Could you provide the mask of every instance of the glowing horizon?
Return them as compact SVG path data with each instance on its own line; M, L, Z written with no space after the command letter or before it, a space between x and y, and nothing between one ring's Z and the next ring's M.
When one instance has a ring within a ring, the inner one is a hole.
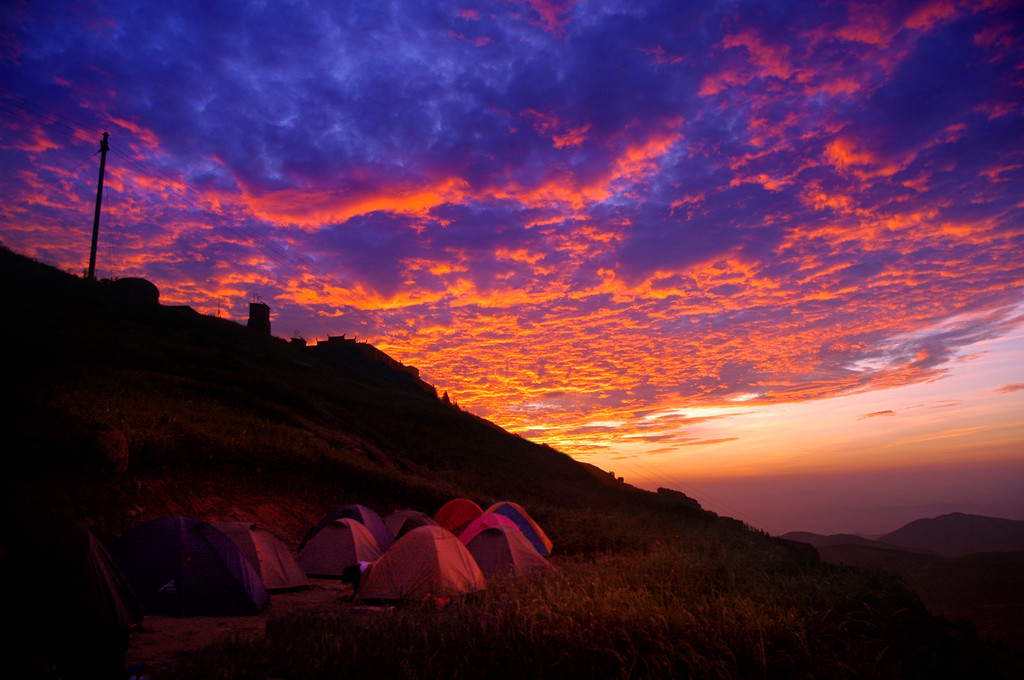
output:
M219 13L173 3L143 12L116 0L91 6L21 7L3 11L0 188L3 244L71 272L83 270L88 255L99 137L111 133L97 270L102 277L143 276L159 286L162 301L244 321L248 299L257 294L270 305L276 336L357 336L411 366L467 410L650 488L662 480L877 471L1024 459L1024 340L1024 27L1014 2L929 0L886 7L851 2L787 5L542 0L288 9L239 3Z

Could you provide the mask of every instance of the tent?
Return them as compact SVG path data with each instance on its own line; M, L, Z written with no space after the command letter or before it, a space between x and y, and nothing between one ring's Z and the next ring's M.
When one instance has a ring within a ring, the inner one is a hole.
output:
M444 504L435 514L433 518L437 524L457 535L472 521L483 514L483 510L474 501L464 498L455 498Z
M129 583L106 549L93 533L80 523L25 507L12 510L0 523L0 565L3 577L0 581L0 621L8 653L4 655L5 678L37 677L42 668L53 669L53 677L115 677L124 672L131 628L143 620L144 610Z
M212 525L190 517L168 516L152 520L127 531L109 550L148 612L182 616L205 615L256 615L267 602L268 596L259 575L236 545Z
M484 576L466 547L450 532L441 527L430 525L415 528L396 541L380 560L373 564L364 575L356 596L360 601L395 600L421 601L429 597L445 597L478 591L485 588Z
M397 510L384 517L384 522L388 529L395 538L399 538L409 531L420 526L435 525L437 524L434 520L421 511L411 510Z
M381 550L386 550L394 541L394 534L389 531L380 515L366 505L352 504L337 508L326 514L306 535L299 547L300 551L311 538L325 526L337 519L350 518L364 524L373 536Z
M521 506L511 502L499 502L488 508L485 513L496 513L501 514L512 519L541 555L545 557L550 556L553 545L551 541L540 527Z
M485 529L502 526L514 529L521 532L517 524L510 518L498 513L489 513L481 515L469 523L458 536L463 543L467 544L477 535Z
M343 518L331 522L323 527L302 547L297 556L297 562L306 574L313 576L342 576L347 568L362 562L372 562L380 559L382 552L373 536L365 525L353 519Z
M271 590L308 587L309 583L306 575L296 562L295 557L273 533L251 522L238 521L234 522L210 522L213 526L235 543L259 574L266 589Z
M487 579L498 578L506 576L521 577L533 577L553 570L552 566L536 550L519 529L502 526L497 526L482 530L468 543L467 548L474 558Z

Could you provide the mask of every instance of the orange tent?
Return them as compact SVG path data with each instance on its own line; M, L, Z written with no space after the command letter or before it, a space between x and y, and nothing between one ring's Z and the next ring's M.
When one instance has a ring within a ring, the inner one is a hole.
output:
M430 597L445 597L464 594L485 589L484 575L467 549L451 532L439 526L429 525L413 529L401 538L364 574L356 598L362 601L392 600L420 601Z
M240 521L232 522L209 522L236 544L261 577L267 590L307 587L309 583L306 575L296 562L293 555L273 533L251 522Z
M456 498L449 501L435 513L434 518L437 524L457 535L472 521L483 514L483 510L474 501L464 498Z

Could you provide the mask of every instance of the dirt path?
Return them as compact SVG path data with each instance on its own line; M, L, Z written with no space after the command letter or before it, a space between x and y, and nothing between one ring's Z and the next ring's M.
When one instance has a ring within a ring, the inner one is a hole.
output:
M268 620L295 613L322 611L347 606L352 594L352 587L337 580L314 579L312 589L271 594L268 606L258 616L202 617L179 618L162 616L146 616L139 630L132 634L126 660L127 665L146 664L145 674L149 674L171 665L184 654L204 648L214 642L239 636L262 635Z

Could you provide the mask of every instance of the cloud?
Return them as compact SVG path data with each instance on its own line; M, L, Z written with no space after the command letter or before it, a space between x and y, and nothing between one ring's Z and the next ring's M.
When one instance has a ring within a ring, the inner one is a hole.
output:
M717 444L731 441L735 441L739 438L733 437L725 437L727 438L708 439L683 443L682 445L689 446L700 446Z
M82 269L96 175L94 154L101 131L112 132L103 226L104 274L149 276L169 301L238 317L255 291L274 308L275 326L314 337L356 333L421 370L464 407L570 450L592 450L598 433L682 446L697 420L639 422L635 414L669 413L681 404L727 406L809 400L939 379L965 349L1017 327L1024 253L1024 137L1018 100L1024 29L1012 6L924 2L909 9L850 3L747 8L727 3L536 2L477 2L458 8L427 2L296 8L238 2L208 7L171 2L143 10L130 3L69 4L56 12L27 6L5 15L4 93L0 216L5 244L70 270Z

